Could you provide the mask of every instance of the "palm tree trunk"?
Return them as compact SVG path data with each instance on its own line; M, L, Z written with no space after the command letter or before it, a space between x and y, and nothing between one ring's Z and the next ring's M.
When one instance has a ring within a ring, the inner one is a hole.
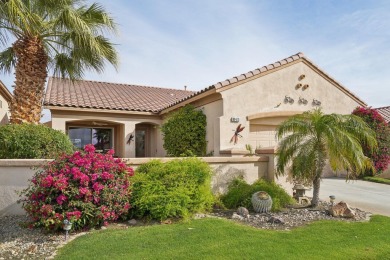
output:
M41 40L36 37L27 37L18 40L13 44L13 48L16 54L17 60L15 68L15 77L14 96L10 106L11 114L11 123L17 124L24 123L29 123L38 124L41 118L42 106L45 84L47 76L47 70L48 58Z
M313 181L313 197L311 203L311 207L317 207L319 203L320 184L321 179L320 176L317 175Z

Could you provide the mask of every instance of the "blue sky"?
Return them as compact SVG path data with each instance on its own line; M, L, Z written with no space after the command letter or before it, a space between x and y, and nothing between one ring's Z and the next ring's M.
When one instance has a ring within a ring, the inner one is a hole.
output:
M390 1L358 1L339 1L281 0L259 1L243 0L239 1L203 0L192 1L180 0L165 1L137 0L129 1L114 0L110 1L99 1L112 15L118 24L120 33L109 37L116 43L120 58L120 65L118 71L108 66L104 74L88 73L85 79L176 88L182 89L186 84L190 90L199 90L215 83L287 57L298 52L302 52L317 65L371 106L377 107L390 105ZM9 87L13 84L13 75L0 75L1 80ZM45 119L51 118L46 114Z

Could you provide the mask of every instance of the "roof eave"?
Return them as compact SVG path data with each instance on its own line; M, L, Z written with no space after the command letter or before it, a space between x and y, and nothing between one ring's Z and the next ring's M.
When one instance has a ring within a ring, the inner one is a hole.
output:
M8 90L8 88L4 85L2 81L0 81L0 94L8 101L6 102L11 102L11 101L13 97L12 93Z
M214 93L216 93L216 90L214 86L211 86L207 88L197 92L177 102L172 104L165 108L161 110L159 114L162 115L181 107L186 105L190 103L208 96Z
M44 109L48 109L51 111L65 111L86 112L91 112L112 113L126 114L147 115L158 115L158 110L157 112L149 111L144 111L126 110L108 109L88 108L76 107L64 106L48 105L44 105Z

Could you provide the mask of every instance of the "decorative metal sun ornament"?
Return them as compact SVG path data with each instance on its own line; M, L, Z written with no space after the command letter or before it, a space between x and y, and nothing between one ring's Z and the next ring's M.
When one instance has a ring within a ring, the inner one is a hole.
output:
M235 130L232 131L234 131L234 135L232 137L230 141L230 143L234 142L234 146L238 141L238 137L242 137L239 133L243 131L245 127L241 127L241 124L239 124Z

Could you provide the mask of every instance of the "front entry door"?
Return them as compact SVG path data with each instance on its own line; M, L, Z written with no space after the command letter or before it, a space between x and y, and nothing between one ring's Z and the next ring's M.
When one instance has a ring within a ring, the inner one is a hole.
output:
M147 157L147 128L145 127L140 127L136 129L135 134L135 151L136 157Z

